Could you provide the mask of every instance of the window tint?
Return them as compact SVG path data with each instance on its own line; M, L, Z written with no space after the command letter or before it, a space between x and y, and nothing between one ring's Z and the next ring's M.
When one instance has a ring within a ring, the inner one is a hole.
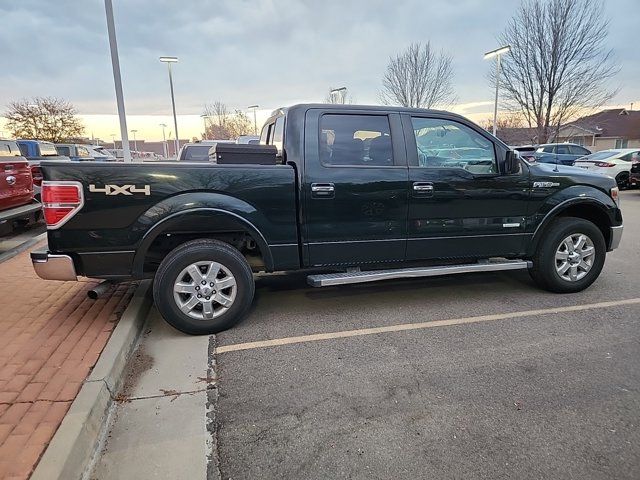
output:
M273 132L273 137L270 143L271 144L277 147L279 153L282 153L282 149L284 126L284 116L282 116L277 118Z
M411 119L416 140L419 166L435 168L461 168L475 174L489 174L498 173L493 143L489 140L474 130L462 124L448 120L431 118L415 118Z
M632 161L637 159L638 157L639 152L631 152L619 158L625 161Z
M56 146L57 153L60 155L66 156L70 156L70 147L66 146Z
M572 154L583 155L589 155L590 152L586 149L582 147L573 145L568 147L570 148L569 149Z
M556 152L554 153L561 154L568 154L570 153L569 148L567 145L558 145L556 148Z
M554 153L555 151L555 146L551 145L552 146L546 146L542 148L542 152L549 153Z
M25 144L18 144L18 146L22 155L22 156L27 157L28 155L28 146Z
M87 149L84 147L77 147L78 156L81 157L89 157L89 153Z
M612 157L616 154L616 152L611 150L606 150L598 152L589 155L583 158L585 160L601 160Z
M4 144L0 143L0 156L4 157L8 156L12 156L11 152L9 148L8 144Z
M319 151L321 162L325 165L380 166L393 166L393 160L389 121L387 116L377 115L350 115L326 114L320 118L320 128Z

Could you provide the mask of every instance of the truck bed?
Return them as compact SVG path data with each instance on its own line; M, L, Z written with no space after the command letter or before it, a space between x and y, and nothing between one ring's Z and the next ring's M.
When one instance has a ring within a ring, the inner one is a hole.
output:
M79 212L57 230L49 230L49 250L53 252L73 252L80 257L83 263L100 261L110 256L103 253L111 251L115 261L128 263L139 249L144 239L152 233L153 229L176 214L188 211L196 216L197 231L205 232L217 213L224 212L254 226L262 235L268 246L295 245L296 258L298 237L297 228L295 178L293 168L286 165L223 165L196 163L156 162L134 163L97 163L41 162L44 181L56 180L78 182L83 185L84 203ZM192 221L187 229L194 229Z

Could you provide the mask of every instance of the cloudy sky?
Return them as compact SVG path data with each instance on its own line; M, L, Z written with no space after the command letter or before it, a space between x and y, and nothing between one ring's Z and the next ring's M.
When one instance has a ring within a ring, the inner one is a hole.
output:
M173 72L181 138L199 134L203 104L219 99L236 109L259 103L262 117L275 108L297 102L321 101L330 86L347 86L358 103L377 103L381 79L389 57L415 41L427 41L453 55L457 104L453 109L478 120L491 116L492 94L485 77L490 64L482 59L483 53L496 47L496 37L517 7L518 0L341 0L306 1L298 0L113 0L129 128L141 130L138 136L156 140L161 134L158 123L170 123L170 103L166 66L158 61L160 55L175 55L180 59ZM4 68L0 68L0 108L4 108L9 101L38 95L62 97L74 103L85 120L88 133L107 139L118 127L103 0L0 0L0 39ZM640 104L640 53L638 49L639 0L605 0L605 10L612 23L608 42L622 68L616 80L620 90L612 105Z

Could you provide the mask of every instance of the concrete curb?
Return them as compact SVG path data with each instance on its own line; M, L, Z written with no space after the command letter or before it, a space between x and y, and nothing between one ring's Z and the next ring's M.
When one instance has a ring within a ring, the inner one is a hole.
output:
M105 427L109 409L124 378L124 369L142 330L149 310L152 304L151 291L151 281L147 280L141 282L107 343L90 375L84 383L57 431L31 476L31 480L78 479L82 477L94 453L102 431Z
M45 233L40 234L5 252L0 255L0 263L8 260L12 258L40 242L47 239L47 232L43 232Z

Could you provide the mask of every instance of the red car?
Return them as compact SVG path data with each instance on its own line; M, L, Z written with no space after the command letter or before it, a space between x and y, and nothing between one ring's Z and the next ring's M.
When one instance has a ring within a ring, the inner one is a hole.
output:
M11 230L16 221L25 221L38 220L41 213L41 204L34 200L33 182L32 171L26 159L22 157L15 141L0 140L0 232L5 233Z

